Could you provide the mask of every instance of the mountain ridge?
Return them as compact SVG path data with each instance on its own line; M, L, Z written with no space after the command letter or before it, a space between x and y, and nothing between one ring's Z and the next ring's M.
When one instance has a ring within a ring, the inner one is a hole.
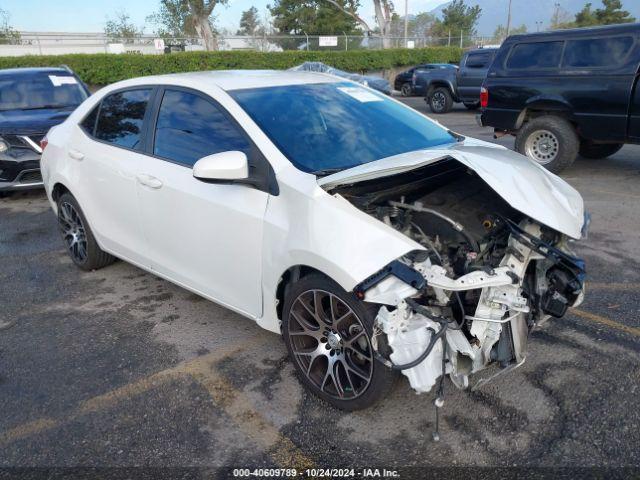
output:
M576 13L582 9L589 0L512 0L512 10L511 27L518 27L523 24L527 26L528 32L534 32L539 28L543 31L549 27L551 18L555 11L555 4L559 4L570 16L569 21L573 20ZM478 35L491 36L499 25L506 25L507 17L508 0L465 0L468 6L479 5L483 10L478 22L477 31ZM623 9L628 11L640 22L640 1L622 0ZM445 2L429 12L438 18L442 18L442 10L452 2ZM591 0L592 9L602 8L601 0ZM540 28L535 22L542 22Z

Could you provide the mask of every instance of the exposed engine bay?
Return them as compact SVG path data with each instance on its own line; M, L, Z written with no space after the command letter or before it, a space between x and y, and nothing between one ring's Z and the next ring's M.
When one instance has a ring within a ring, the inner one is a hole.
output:
M391 368L402 371L417 392L428 392L448 374L456 387L467 388L471 375L495 364L498 374L521 365L526 358L528 335L535 326L550 317L562 317L569 306L577 306L583 298L584 263L572 253L567 236L539 223L514 209L482 180L476 173L451 157L401 174L341 186L332 190L363 211L419 243L425 249L412 252L390 264L358 285L353 291L363 300L381 305L372 338L377 358ZM495 374L479 381L476 386L492 378Z

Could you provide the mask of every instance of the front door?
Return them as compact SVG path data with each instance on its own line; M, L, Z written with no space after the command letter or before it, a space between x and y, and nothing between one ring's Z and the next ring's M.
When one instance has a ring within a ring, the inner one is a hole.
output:
M472 103L479 102L480 90L486 76L489 67L493 59L494 55L493 51L487 51L485 52L472 52L467 55L457 74L457 92L461 101L468 103Z
M206 183L193 177L192 168L197 160L210 154L228 151L242 151L250 155L253 150L250 142L219 106L206 97L195 92L179 89L168 89L163 91L155 125L153 151L140 164L137 188L142 222L149 247L147 251L152 260L152 268L160 274L219 302L253 317L259 317L262 311L261 278L263 222L269 194L247 185Z

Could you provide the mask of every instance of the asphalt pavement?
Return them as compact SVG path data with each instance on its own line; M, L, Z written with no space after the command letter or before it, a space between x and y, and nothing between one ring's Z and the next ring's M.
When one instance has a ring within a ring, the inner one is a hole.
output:
M43 191L25 192L0 201L0 324L0 408L0 468L98 468L111 473L117 467L144 467L132 472L220 474L216 468L293 467L299 468L368 467L399 469L404 477L425 475L438 467L471 467L460 471L475 475L486 467L557 468L635 468L608 471L623 476L640 470L640 202L640 146L626 146L609 160L579 160L561 176L581 192L592 215L590 237L574 247L587 262L589 279L585 303L563 319L550 321L532 333L525 365L474 392L458 391L447 380L439 443L433 442L434 414L432 394L416 395L402 378L391 396L369 410L352 413L338 411L302 390L281 339L240 316L122 261L96 272L81 272L69 261ZM494 142L491 130L476 126L473 114L460 105L450 114L433 117L456 132ZM404 100L419 111L426 111L422 98ZM498 141L512 148L514 139L507 136Z

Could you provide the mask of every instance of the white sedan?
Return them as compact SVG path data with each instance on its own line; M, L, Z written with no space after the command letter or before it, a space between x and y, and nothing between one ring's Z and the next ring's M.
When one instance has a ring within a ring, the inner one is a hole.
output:
M458 135L398 102L361 85L316 72L226 71L155 76L128 80L106 87L85 101L64 123L52 129L43 142L42 170L47 194L57 216L67 250L78 267L89 270L106 267L117 257L253 319L263 328L283 335L290 357L307 388L333 405L346 410L365 408L387 393L399 371L403 373L417 392L427 392L447 375L460 388L468 387L472 375L494 364L496 373L510 370L525 361L528 334L541 320L560 316L583 299L584 263L571 252L569 240L580 239L587 226L582 198L571 186L526 158L505 148Z

